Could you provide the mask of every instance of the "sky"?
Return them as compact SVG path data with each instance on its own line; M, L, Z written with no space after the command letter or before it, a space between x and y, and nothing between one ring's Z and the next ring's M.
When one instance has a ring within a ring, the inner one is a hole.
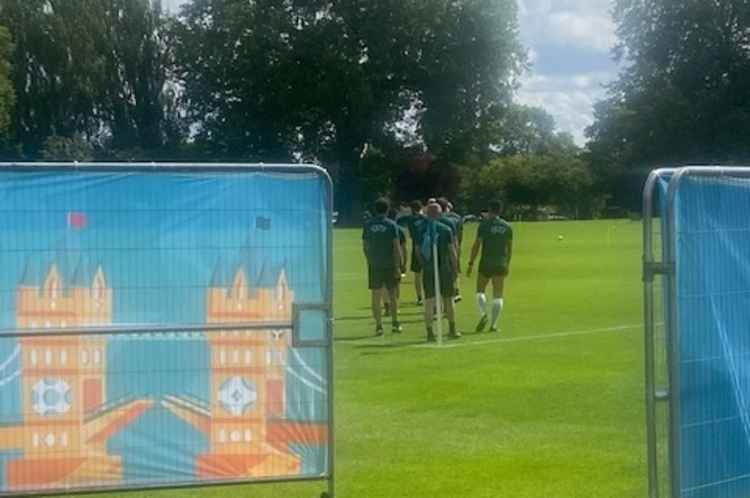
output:
M585 143L584 129L593 122L593 104L604 96L602 85L614 79L617 74L617 67L611 57L611 49L616 41L615 27L610 15L611 0L517 0L519 7L519 19L522 41L528 52L532 67L522 78L522 85L515 97L519 103L542 107L554 117L560 131L570 132L580 146ZM165 0L165 5L174 10L188 0Z
M519 19L522 41L527 49L532 68L522 78L522 84L517 94L517 99L520 103L542 107L555 118L559 130L571 133L579 145L585 144L584 129L593 122L593 104L605 95L602 85L614 79L617 74L617 65L612 61L611 50L616 41L615 27L610 14L611 0L517 0L519 7Z

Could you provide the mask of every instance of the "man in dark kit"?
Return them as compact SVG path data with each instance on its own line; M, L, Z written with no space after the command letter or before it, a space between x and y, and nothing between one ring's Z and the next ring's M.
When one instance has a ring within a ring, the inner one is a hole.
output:
M423 283L426 300L425 305L425 320L428 342L436 341L433 329L433 318L435 309L436 299L441 299L442 306L449 323L449 337L454 339L461 337L456 328L453 298L455 294L455 280L458 269L457 255L453 233L447 225L439 221L443 211L439 204L435 203L427 205L427 213L428 221L422 234L421 249L419 253L423 268ZM437 274L435 268L434 246L437 245ZM439 289L436 283L436 274L439 280Z
M504 307L504 282L509 273L512 254L513 231L510 225L500 217L502 204L496 201L491 203L488 217L480 223L477 233L477 238L472 249L467 271L467 277L471 275L474 263L481 250L481 255L477 278L477 300L480 311L480 320L476 328L477 332L483 332L488 322L487 309L487 298L485 292L487 285L491 280L493 287L492 316L490 326L490 331L494 332L498 331L498 323Z
M382 316L382 307L385 293L387 292L392 323L392 329L394 333L401 333L401 327L398 318L397 288L401 278L402 260L402 255L400 239L400 230L396 223L387 218L389 203L387 199L381 198L374 203L375 216L365 223L362 237L364 251L368 264L369 287L371 294L372 313L376 323L376 335L383 335Z

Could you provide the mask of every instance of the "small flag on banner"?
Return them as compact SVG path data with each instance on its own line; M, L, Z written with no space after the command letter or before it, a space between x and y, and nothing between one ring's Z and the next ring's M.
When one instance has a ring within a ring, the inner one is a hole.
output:
M256 217L256 229L261 230L271 230L271 218L263 217L258 216L260 217Z
M81 212L67 212L67 223L68 227L76 230L80 230L86 228L88 222L86 214Z

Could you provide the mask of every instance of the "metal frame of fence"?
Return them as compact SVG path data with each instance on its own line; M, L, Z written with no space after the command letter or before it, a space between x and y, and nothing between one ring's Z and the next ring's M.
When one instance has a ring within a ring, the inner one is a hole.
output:
M316 174L324 180L327 197L326 286L325 302L320 304L299 304L294 307L293 329L297 327L297 315L300 310L313 309L324 311L327 315L325 340L314 344L300 344L304 347L309 346L324 347L326 351L327 408L328 412L327 472L319 476L191 481L148 485L120 486L103 486L49 490L13 492L0 492L0 496L48 496L52 494L87 494L117 491L137 491L163 489L196 488L214 486L327 481L327 491L322 493L321 498L335 498L335 442L333 320L333 206L333 183L327 171L320 166L307 164L197 163L84 163L40 162L36 163L0 163L0 171L21 172L120 172L217 173L221 172L248 173ZM209 334L232 330L265 330L280 329L289 330L289 326L276 323L229 323L225 324L173 324L133 326L80 327L74 333L71 329L50 328L32 331L24 330L8 330L0 333L0 338L46 337L63 335L90 336L118 335L148 332L168 332L176 334L187 334L199 331ZM297 330L292 330L294 339L298 336Z
M643 200L643 267L644 301L645 377L646 420L648 471L648 498L660 498L659 484L661 475L658 465L658 448L656 412L658 403L667 403L669 411L668 434L668 456L669 468L667 473L671 492L669 498L680 498L681 483L680 466L681 448L680 425L680 336L676 302L677 296L676 282L677 278L675 254L676 239L675 220L675 200L682 180L689 176L702 176L750 178L750 167L688 166L687 167L658 169L651 173L644 187ZM664 277L665 291L665 305L664 316L668 379L666 389L658 389L656 382L655 331L656 323L654 293L654 278L658 275ZM657 259L654 253L653 220L657 213L662 221L661 240L663 244L662 259ZM655 200L657 182L661 180L669 180L663 211L656 209Z

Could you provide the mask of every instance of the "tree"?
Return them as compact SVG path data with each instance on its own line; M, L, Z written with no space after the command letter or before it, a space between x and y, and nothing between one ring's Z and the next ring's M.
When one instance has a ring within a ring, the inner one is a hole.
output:
M176 104L177 88L169 73L172 66L172 52L168 21L162 13L160 2L148 0L112 0L103 17L102 44L105 66L107 118L111 142L108 146L115 150L141 149L145 151L154 151L162 147L173 148L182 140L185 129L181 122L179 109Z
M48 137L55 135L70 136L81 133L88 137L96 132L98 115L100 111L102 60L96 49L96 38L89 28L97 23L98 13L91 5L83 5L78 1L2 0L0 4L0 22L9 27L14 43L12 62L14 68L13 81L16 103L12 126L16 139L32 157L39 153Z
M750 3L733 0L686 0L678 2L645 2L641 0L617 0L614 11L620 42L615 56L626 65L619 78L609 89L608 97L595 107L595 124L586 132L591 139L589 146L598 181L613 187L626 186L615 191L618 201L636 209L643 179L650 168L680 163L745 161L750 157L750 80Z
M13 52L13 84L17 100L13 123L15 138L28 158L39 157L47 147L49 138L56 142L61 137L77 142L82 140L100 148L126 149L131 148L154 149L176 141L181 131L174 127L175 93L168 83L169 44L164 38L167 32L159 1L141 0L0 0L0 21L10 27L15 44Z
M494 125L494 138L491 142L494 152L501 155L579 153L571 134L557 131L554 118L542 108L512 104L507 111Z
M15 102L15 94L11 79L11 69L10 58L13 50L13 46L9 31L4 27L0 26L0 144L7 141L10 132L11 118Z
M508 0L380 0L310 1L293 3L283 0L236 2L224 0L196 0L184 7L176 29L178 73L184 84L186 106L196 123L196 141L203 150L217 157L263 160L291 160L299 158L322 161L333 173L338 186L337 207L346 217L365 196L358 164L369 146L381 151L395 151L407 145L398 129L408 115L415 121L414 131L421 143L447 160L464 156L482 147L483 125L509 104L513 81L522 60L515 19L515 2Z

